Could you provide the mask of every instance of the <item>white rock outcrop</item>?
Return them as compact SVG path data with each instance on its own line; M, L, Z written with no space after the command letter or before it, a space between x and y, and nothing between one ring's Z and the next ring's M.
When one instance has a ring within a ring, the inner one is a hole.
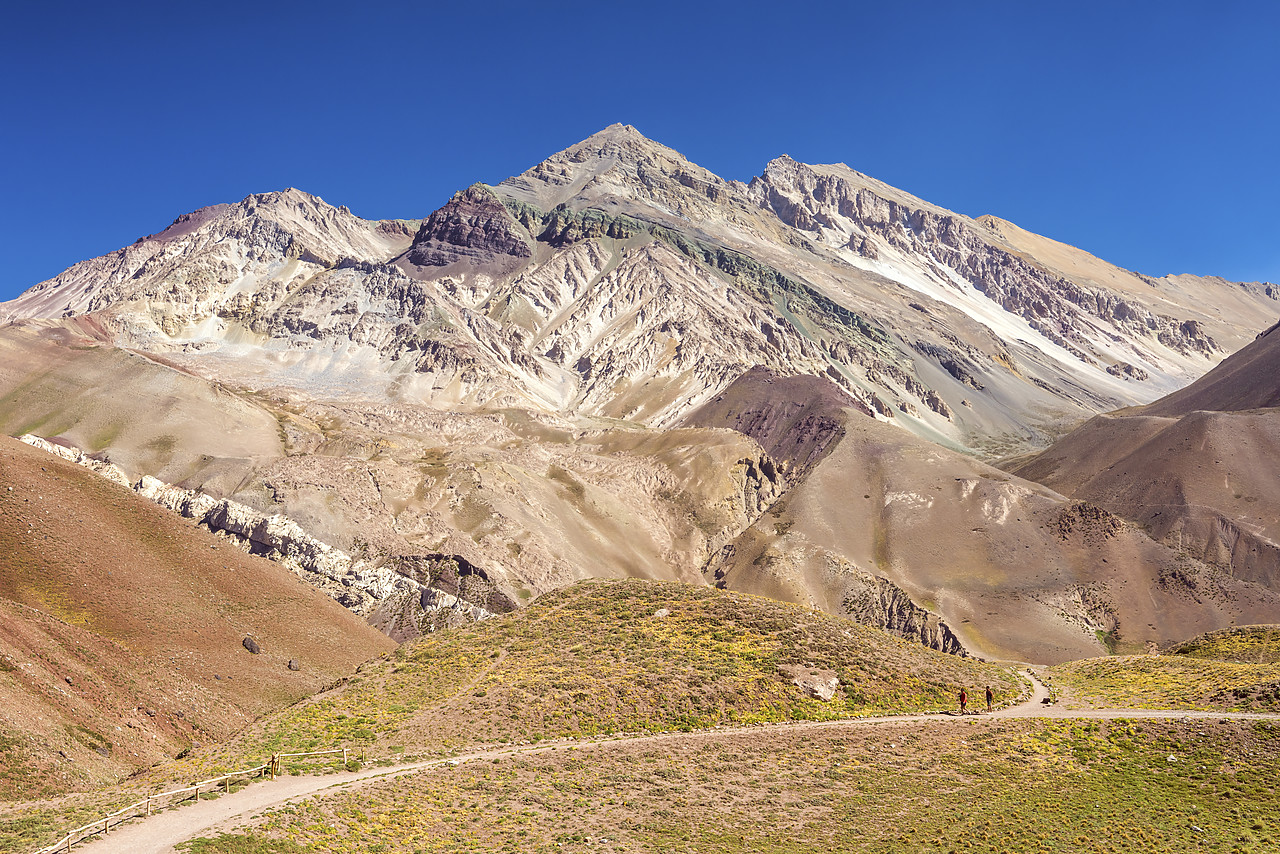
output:
M191 519L249 551L281 563L355 613L367 618L392 598L415 602L421 611L452 613L457 621L478 621L493 614L442 590L428 587L387 567L371 565L306 533L294 520L279 514L267 515L241 503L170 485L148 474L133 483L119 466L92 458L77 449L60 445L31 434L24 434L20 441L92 470L167 509Z
M128 487L132 486L130 480L123 470L112 463L95 459L85 454L78 449L54 443L32 434L24 434L18 439L27 444L58 456L69 461L93 470L104 477L117 483Z

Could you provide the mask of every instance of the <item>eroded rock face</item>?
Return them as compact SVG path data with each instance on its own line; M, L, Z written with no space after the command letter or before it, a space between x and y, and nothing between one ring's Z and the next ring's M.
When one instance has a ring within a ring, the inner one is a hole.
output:
M369 617L369 623L396 641L404 642L432 632L467 624L484 619L492 614L453 595L437 589L424 587L417 592L405 591L394 592L381 601Z
M249 551L281 563L355 613L367 618L379 629L402 640L445 626L487 618L495 613L459 599L456 595L427 586L384 566L372 566L307 534L295 521L278 514L266 515L236 501L215 499L203 493L166 484L156 478L145 475L134 485L118 467L87 457L78 451L28 434L20 440L94 470L150 500L208 528ZM252 638L245 637L244 648L255 654L260 651ZM493 599L502 611L515 607L497 595ZM451 616L445 620L435 618L446 611ZM417 626L417 634L408 632L407 626Z
M78 449L46 440L32 434L24 434L18 439L27 444L58 456L71 462L91 469L107 479L124 486L131 487L131 482L122 469L112 463L86 455Z
M91 314L116 343L176 358L201 373L251 384L283 384L326 395L419 401L443 408L520 408L618 418L664 428L681 420L756 365L784 375L826 377L866 414L983 452L988 437L1032 443L1057 430L1059 420L1146 401L1186 380L1258 322L1198 313L1175 281L1143 280L1091 258L1053 266L1068 247L1017 244L1011 224L960 217L840 166L809 166L778 157L750 185L724 180L626 126L613 126L493 188L473 184L423 221L367 222L297 190L263 194L182 216L169 228L116 253L79 264L0 308L0 319ZM1270 288L1248 290L1248 305L1277 299Z
M858 187L836 175L822 174L785 156L772 161L750 187L752 196L790 225L804 231L817 232L826 229L847 232L847 247L875 260L886 245L913 256L930 259L953 270L1000 307L1027 320L1034 329L1089 363L1095 360L1086 353L1095 325L1102 323L1127 336L1150 337L1179 352L1213 353L1219 349L1215 340L1206 335L1198 322L1161 315L1117 294L1079 284L1032 263L996 243L967 218L885 197L869 187Z
M857 622L885 630L938 651L961 656L968 656L968 652L943 619L916 604L901 588L886 579L856 570L851 575L842 603L843 612Z
M481 185L474 185L455 196L443 207L432 214L419 229L406 256L410 263L420 266L446 266L465 259L480 264L503 263L505 259L529 258L532 254L532 241L528 233L511 215L491 190Z

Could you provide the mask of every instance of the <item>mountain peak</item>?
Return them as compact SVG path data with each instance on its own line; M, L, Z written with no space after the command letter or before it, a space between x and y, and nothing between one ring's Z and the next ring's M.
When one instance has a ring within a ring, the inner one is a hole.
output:
M319 197L291 186L281 190L262 193L251 194L242 199L238 206L245 208L265 207L269 208L284 207L289 208L306 207L331 208L333 207Z
M648 138L631 125L614 124L555 154L521 174L508 179L499 185L501 192L544 209L571 202L574 198L594 199L607 195L622 198L650 198L655 184L667 183L679 174L696 174L702 183L724 183L721 179L693 164L679 152Z

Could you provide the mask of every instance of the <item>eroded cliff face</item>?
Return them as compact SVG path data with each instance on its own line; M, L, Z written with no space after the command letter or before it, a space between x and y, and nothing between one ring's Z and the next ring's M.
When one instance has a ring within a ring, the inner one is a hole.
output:
M881 628L891 633L945 653L964 656L970 655L951 629L942 618L918 605L899 587L886 579L855 570L850 564L843 572L849 579L841 605L842 612L861 624Z
M146 474L133 484L118 466L89 457L78 451L26 433L19 440L95 471L105 477L133 489L136 493L223 536L249 552L276 561L400 642L436 629L484 619L495 613L461 599L453 593L425 585L406 574L359 560L305 532L296 522L280 514L266 515L237 502L166 484ZM514 606L498 598L499 610L512 610Z
M877 193L875 187L847 169L848 175L824 173L785 157L772 161L750 187L752 195L790 225L826 243L843 241L845 247L872 261L879 261L888 247L924 263L937 276L956 277L1005 310L1026 320L1030 327L1087 364L1096 364L1099 344L1115 335L1136 342L1158 343L1181 354L1214 354L1220 348L1196 320L1185 320L1154 312L1146 305L1114 292L1077 283L1016 253L982 223L910 199L903 194Z

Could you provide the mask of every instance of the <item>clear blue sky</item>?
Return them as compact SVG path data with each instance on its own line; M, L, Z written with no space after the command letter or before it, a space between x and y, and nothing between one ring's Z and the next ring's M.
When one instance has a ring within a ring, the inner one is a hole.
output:
M615 121L628 123L726 178L749 179L780 153L808 162L840 162L970 216L991 213L1147 274L1189 272L1280 282L1280 4L1268 2L968 2L862 3L646 2L298 3L12 3L7 7L0 45L0 300L78 261L116 249L198 207L294 185L370 218L423 217L474 180L496 183Z

